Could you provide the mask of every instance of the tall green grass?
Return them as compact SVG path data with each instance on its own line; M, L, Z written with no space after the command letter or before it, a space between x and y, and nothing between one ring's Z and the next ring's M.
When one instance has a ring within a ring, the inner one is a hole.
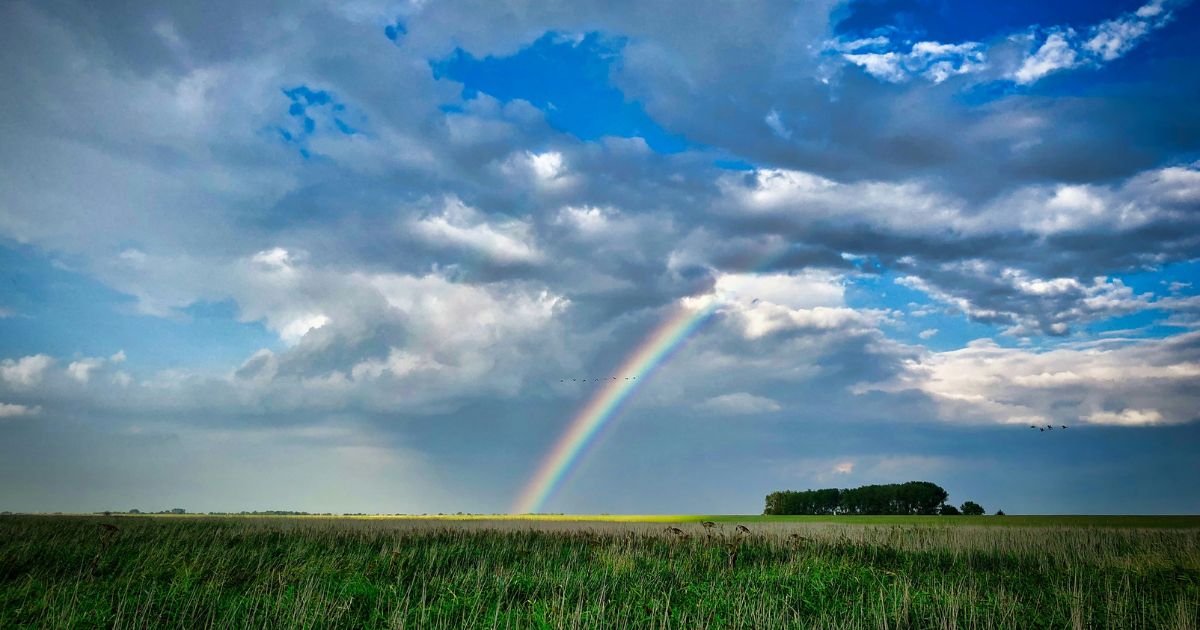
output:
M469 521L285 518L276 519L0 517L0 627L173 627L534 628L905 628L1063 628L1197 628L1200 614L1200 530L1075 527L940 527L794 522L749 523L750 535L736 535L733 523L720 523L710 531L683 523L684 536L664 532L664 524L554 521ZM100 522L117 524L116 533L99 528Z

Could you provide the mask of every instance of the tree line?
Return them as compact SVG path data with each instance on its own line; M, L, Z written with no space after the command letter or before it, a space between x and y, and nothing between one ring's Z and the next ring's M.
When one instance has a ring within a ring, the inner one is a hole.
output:
M983 507L972 501L965 502L961 510L945 503L949 496L946 490L936 484L926 481L912 481L898 484L867 485L846 489L831 488L799 491L779 491L767 494L764 515L910 515L959 514L978 515L984 513Z

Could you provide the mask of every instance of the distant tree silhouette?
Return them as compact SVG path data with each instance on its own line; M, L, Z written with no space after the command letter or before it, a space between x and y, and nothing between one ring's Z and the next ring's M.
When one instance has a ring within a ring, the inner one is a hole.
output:
M961 509L962 514L973 516L984 515L986 510L980 505L972 501L967 501L962 504Z
M764 514L808 514L812 515L837 514L856 514L860 515L883 514L891 515L936 514L949 495L943 488L930 482L922 481L913 481L901 484L870 485L849 489L832 488L800 491L779 491L767 495Z
M999 509L995 512L995 516L1005 516L1005 512L1001 509Z
M793 514L826 515L839 513L843 491L836 488L801 491L783 491L771 493L766 499L765 514Z
M960 510L951 504L946 504L940 507L940 514L947 516L954 516L961 515Z

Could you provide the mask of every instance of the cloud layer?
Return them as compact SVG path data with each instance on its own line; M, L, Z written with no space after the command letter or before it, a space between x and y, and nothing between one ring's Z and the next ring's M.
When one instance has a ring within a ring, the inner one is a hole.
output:
M722 495L729 510L788 470L808 480L947 472L965 464L927 444L852 439L865 426L881 435L907 425L937 432L999 430L1021 423L1068 423L1095 437L1110 429L1184 430L1197 420L1196 262L1200 255L1200 170L1194 154L1200 123L1194 107L1196 50L1175 34L1196 22L1188 3L1160 1L1086 24L994 28L990 36L938 41L895 25L871 34L840 31L841 3L746 3L408 3L172 4L166 8L10 1L0 9L0 133L0 247L33 271L0 300L0 349L0 457L37 447L46 478L0 467L11 488L0 500L31 509L86 500L64 488L82 477L105 480L88 509L171 493L123 494L111 489L150 472L107 462L160 447L167 476L211 508L255 507L300 470L287 459L304 459L362 492L342 498L312 473L315 495L355 510L394 500L408 509L502 509L589 391L569 379L607 375L669 312L711 304L713 320L645 383L626 409L631 427L610 437L627 449L581 469L578 489L562 505L612 512L646 505L654 492L621 496L644 461L704 457L741 470L754 454L783 462L771 448L826 434L831 452L747 475ZM144 325L152 358L106 341L117 327L171 321L193 347L221 346L239 361L169 355L175 341ZM539 83L536 71L503 79L504 93L468 72L449 76L446 62L525 64L522 51L559 68L564 79ZM51 303L54 273L92 284L101 317ZM91 349L48 347L58 332L95 329ZM206 317L271 339L266 345L205 331ZM700 482L680 480L679 503L661 509L701 509ZM389 475L412 480L402 493L380 480ZM257 478L253 491L230 490L242 478ZM262 470L237 461L264 452ZM619 106L586 95L617 95Z

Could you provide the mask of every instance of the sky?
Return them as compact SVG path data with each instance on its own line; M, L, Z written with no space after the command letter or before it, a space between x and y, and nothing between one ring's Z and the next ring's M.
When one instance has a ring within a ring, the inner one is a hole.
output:
M11 0L0 4L0 511L145 510L371 512L759 513L769 491L931 480L963 500L1012 513L1198 513L1200 505L1200 282L1200 4L1180 0L975 3L965 0L442 2L92 2Z

